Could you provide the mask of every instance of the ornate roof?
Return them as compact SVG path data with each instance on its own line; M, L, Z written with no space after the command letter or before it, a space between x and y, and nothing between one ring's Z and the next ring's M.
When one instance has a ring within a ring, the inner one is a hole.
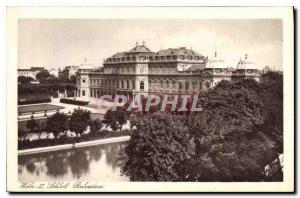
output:
M119 52L110 57L111 58L122 58L128 56L136 55L140 54L151 55L155 53L153 52L146 46L145 45L144 41L142 45L140 45L137 43L136 42L136 46L130 50L129 51Z
M226 64L224 59L220 58L217 56L217 52L215 52L214 57L210 58L207 62L206 64L206 68L215 68L213 69L220 68L227 68Z
M201 55L197 52L195 52L195 51L191 49L187 49L186 47L181 47L179 48L170 48L161 50L156 53L157 54L163 56L175 55L180 56L180 55L191 56L203 56Z
M247 54L246 54L244 59L240 59L237 65L237 70L253 69L257 69L255 63L252 62L248 60Z
M106 59L106 62L113 62L115 61L120 62L124 61L121 59L125 58L129 58L129 62L130 61L136 57L140 56L144 56L148 58L150 57L163 56L175 56L179 57L179 59L183 59L187 58L191 60L203 60L206 58L192 49L188 49L184 47L176 48L170 48L158 51L157 53L153 52L146 46L144 42L140 45L136 42L136 46L128 51L120 52L117 53L110 57Z
M138 43L135 47L128 51L128 53L138 53L151 52L151 50L147 47L144 45L144 42L142 45L138 45Z

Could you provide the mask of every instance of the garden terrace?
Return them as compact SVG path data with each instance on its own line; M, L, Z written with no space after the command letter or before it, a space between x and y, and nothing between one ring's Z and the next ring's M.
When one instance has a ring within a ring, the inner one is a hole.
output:
M41 112L48 111L52 111L57 110L65 108L60 106L48 104L38 104L36 105L19 106L18 107L18 113L21 114Z

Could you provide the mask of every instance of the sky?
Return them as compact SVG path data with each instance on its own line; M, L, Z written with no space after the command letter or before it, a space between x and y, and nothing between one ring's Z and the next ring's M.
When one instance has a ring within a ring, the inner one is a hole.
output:
M204 56L212 57L216 50L219 57L223 58L226 62L227 66L235 68L240 58L244 58L247 53L249 61L256 63L258 70L267 65L273 68L282 70L283 54L283 43L282 21L278 19L228 19L224 20L220 19L20 19L18 22L18 68L29 68L32 66L41 66L47 69L54 68L63 68L69 65L79 65L83 63L85 59L90 63L96 66L102 66L104 58L107 58L118 52L127 51L134 47L137 42L141 44L144 40L146 46L155 52L161 49L181 47L191 48Z

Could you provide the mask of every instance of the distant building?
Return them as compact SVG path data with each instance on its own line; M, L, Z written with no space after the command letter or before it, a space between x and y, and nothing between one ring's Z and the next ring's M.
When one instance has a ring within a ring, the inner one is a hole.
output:
M218 57L216 52L212 58L206 57L193 50L184 47L164 49L157 52L153 52L143 44L137 45L131 50L115 54L105 60L103 68L97 69L93 68L89 65L82 65L79 69L79 74L77 77L77 91L76 96L84 100L90 100L99 98L103 95L113 95L120 94L125 95L129 98L133 98L137 94L147 95L152 93L163 94L199 94L217 85L222 80L227 80L247 78L252 78L259 81L260 75L253 62L249 61L247 55L242 60L241 58L236 67L228 67L223 59Z
M59 70L54 68L53 68L49 70L49 74L54 76L57 77L59 76Z
M30 77L34 79L36 79L36 74L37 74L45 69L43 68L45 67L32 67L29 69L18 69L18 77L21 76Z
M79 67L80 66L67 66L64 68L65 69L59 72L59 76L63 76L69 78L72 76L76 76L77 71L78 73Z

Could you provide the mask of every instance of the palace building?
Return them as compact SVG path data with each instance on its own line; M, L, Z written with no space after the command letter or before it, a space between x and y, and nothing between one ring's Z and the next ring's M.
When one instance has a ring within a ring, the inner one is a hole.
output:
M97 68L92 68L91 65L83 64L79 67L79 73L77 77L77 90L76 95L79 99L89 101L99 98L103 95L125 95L129 98L133 98L137 94L142 94L146 96L152 93L161 94L188 94L193 95L202 93L213 87L222 80L235 80L243 78L252 78L259 81L260 74L253 63L249 61L247 55L238 62L237 66L233 67L227 67L223 59L218 57L216 52L212 58L206 57L193 50L184 47L164 49L157 52L151 51L144 43L140 45L137 43L135 47L128 51L117 53L110 57L104 60L103 67Z

